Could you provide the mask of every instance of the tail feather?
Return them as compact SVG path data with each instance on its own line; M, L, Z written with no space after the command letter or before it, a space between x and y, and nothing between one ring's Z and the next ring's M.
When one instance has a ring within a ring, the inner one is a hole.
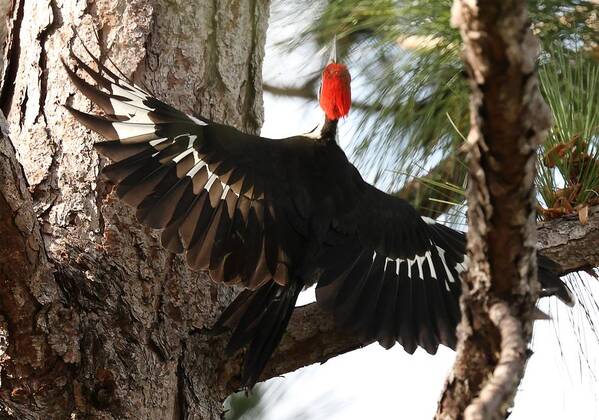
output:
M542 287L541 296L555 296L564 303L571 307L575 305L576 300L572 292L557 273L559 272L559 265L552 260L539 254L538 257L538 277Z
M227 307L212 329L218 334L228 329L233 330L226 350L228 354L232 354L243 347L247 347L241 374L241 383L243 387L250 388L257 382L269 359L282 338L303 285L299 282L289 282L286 286L281 286L271 280L256 290L245 290Z

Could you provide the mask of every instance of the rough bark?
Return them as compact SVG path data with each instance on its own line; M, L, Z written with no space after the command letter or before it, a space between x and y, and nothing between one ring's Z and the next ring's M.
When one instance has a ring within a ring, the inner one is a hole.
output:
M467 1L455 0L452 11L452 24L459 29L464 45L463 53L472 91L470 100L471 126L466 147L469 159L468 214L469 224L467 252L469 259L469 270L462 280L464 292L461 299L462 319L458 329L458 341L456 361L447 381L436 415L437 419L496 419L505 418L525 369L532 330L532 316L539 288L536 278L536 232L534 204L535 149L550 128L551 116L540 94L535 69L538 46L530 27L525 0L502 1L496 0Z
M16 161L14 149L6 133L4 117L0 114L2 133L0 139L0 238L0 337L0 367L2 394L18 401L30 393L45 388L51 389L55 380L59 379L66 366L63 356L69 359L74 355L59 354L52 346L64 344L64 336L60 330L49 329L46 320L64 313L64 308L58 300L59 291L46 255L40 229L33 209L31 196L24 181L22 169ZM60 394L51 393L54 398L61 399ZM23 381L13 379L23 377Z
M7 27L7 23L9 12L10 4L10 0L0 0L0 72L3 67L4 62L3 57L4 48L6 43Z
M178 108L204 115L250 132L257 132L262 123L261 70L269 1L95 0L15 0L5 74L0 95L15 149L25 172L23 177L5 138L0 153L2 173L12 174L13 178L2 177L0 233L2 237L0 322L2 359L1 417L24 419L71 418L220 418L222 401L230 391L220 380L224 338L212 338L204 332L234 293L211 284L206 275L189 272L181 258L161 250L157 233L138 224L131 209L113 197L110 186L97 176L103 164L91 147L99 139L68 116L62 103L88 111L91 105L68 83L60 62L71 45L79 56L86 57L74 29L94 54L110 58L126 73ZM97 41L93 30L97 30L102 43Z
M222 351L225 337L211 337L206 331L233 293L210 283L206 276L188 271L180 258L162 251L155 232L136 223L131 210L113 197L110 186L97 177L102 164L90 146L99 139L75 123L59 105L66 103L85 110L91 107L66 81L58 60L72 44L78 54L85 56L71 28L75 28L92 51L112 58L126 74L132 74L162 98L185 110L196 112L255 133L262 120L260 78L268 4L264 1L188 2L169 0L108 0L63 2L56 0L17 0L14 4L1 106L7 111L11 133L28 185L6 137L0 144L0 237L11 239L0 243L0 365L2 369L0 396L0 416L23 419L82 417L89 418L220 418L221 400L236 387L241 355L227 361ZM332 319L313 304L296 310L285 338L263 375L266 379L368 344L334 328ZM98 28L103 47L95 40L92 28ZM596 256L584 261L595 265Z
M581 224L578 215L574 214L538 224L537 231L539 245L545 255L559 262L563 273L577 271L587 268L599 267L599 233L599 205L589 209L589 218L586 224Z

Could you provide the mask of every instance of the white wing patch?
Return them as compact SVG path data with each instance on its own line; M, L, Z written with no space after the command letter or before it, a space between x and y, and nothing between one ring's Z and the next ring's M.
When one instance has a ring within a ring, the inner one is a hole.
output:
M112 99L111 102L119 102L132 105L138 108L144 109L149 111L153 111L143 103L144 100L149 99L149 96L145 93L131 86L127 86L134 90L134 93L130 90L124 88L117 84L113 83L111 87L112 93L113 95L120 96L126 98L128 102L119 101L115 99Z
M178 155L171 159L176 163L179 163L183 158L190 154L194 151L192 148L189 148L187 149Z
M437 223L434 219L424 216L421 217L424 222L430 225L433 225Z
M192 120L195 124L202 126L206 126L207 124L207 123L189 114L186 114L186 116Z
M153 140L149 141L149 144L154 148L162 143L167 140L169 139L167 138L160 138Z
M122 143L126 144L143 143L148 142L147 135L155 134L155 125L153 124L118 122L113 122L112 125Z
M393 259L386 256L384 270L386 272L389 262L394 261L396 262L395 273L398 277L400 273L400 268L403 263L407 264L407 277L413 279L411 274L417 275L417 278L423 280L424 278L424 268L426 263L428 266L431 278L437 280L443 279L445 287L447 291L450 291L450 283L455 283L456 279L449 268L447 264L445 256L446 252L443 248L436 246L438 257L441 261L445 270L445 277L443 278L443 274L437 272L433 263L433 255L431 251L427 251L422 255L417 255L412 259ZM465 262L456 264L456 271L459 273L464 270L467 265L467 261L463 261ZM373 262L376 256L376 252L373 253Z

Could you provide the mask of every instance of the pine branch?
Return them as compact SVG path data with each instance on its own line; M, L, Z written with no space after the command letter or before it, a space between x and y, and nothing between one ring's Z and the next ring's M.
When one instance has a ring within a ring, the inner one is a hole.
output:
M432 218L436 218L440 215L447 212L452 206L452 203L458 203L464 200L463 194L449 189L438 188L434 188L421 180L421 178L415 178L403 185L401 189L391 194L407 200L424 216ZM464 172L460 166L460 162L464 161L465 157L461 152L457 156L443 160L434 167L423 177L440 182L444 182L455 185L462 185L464 178Z

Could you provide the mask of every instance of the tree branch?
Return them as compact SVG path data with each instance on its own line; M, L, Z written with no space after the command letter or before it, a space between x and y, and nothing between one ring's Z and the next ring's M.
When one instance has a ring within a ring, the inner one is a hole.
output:
M469 76L471 128L465 146L468 152L469 178L467 193L469 226L467 252L469 260L468 272L462 277L461 320L457 330L458 342L456 359L439 404L436 418L498 419L505 418L525 369L527 346L532 336L533 315L539 290L535 253L535 192L534 187L536 148L543 140L551 125L551 114L540 93L536 71L538 43L533 34L524 0L453 0L451 24L459 30L463 43L463 59ZM503 313L508 314L511 333L519 332L519 340L508 339L491 310L499 303L504 304ZM508 353L511 379L506 382L502 366Z
M586 224L581 224L577 214L570 215L557 219L538 224L538 231L537 229L539 247L543 250L543 254L559 263L563 273L578 271L588 268L599 267L599 233L599 205L589 209L589 218Z

